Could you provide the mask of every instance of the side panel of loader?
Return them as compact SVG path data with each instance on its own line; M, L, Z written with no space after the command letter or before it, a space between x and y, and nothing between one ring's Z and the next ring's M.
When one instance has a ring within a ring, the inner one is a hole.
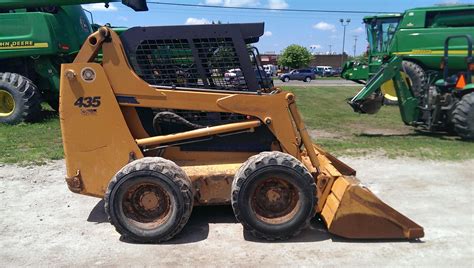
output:
M142 153L132 137L101 65L93 63L75 65L77 80L61 79L60 112L60 118L64 148L68 170L67 176L71 182L69 185L72 191L94 196L102 197L107 187L109 181L119 169L133 159L143 157ZM69 70L69 64L64 64L61 69L63 74ZM86 76L88 71L91 76L88 81L81 78Z

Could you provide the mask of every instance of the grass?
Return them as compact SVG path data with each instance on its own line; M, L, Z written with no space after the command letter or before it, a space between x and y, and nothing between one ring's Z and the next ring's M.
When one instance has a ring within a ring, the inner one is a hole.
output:
M308 126L315 141L336 155L348 155L353 156L368 155L375 152L390 157L413 157L423 159L459 160L474 158L474 143L460 140L457 136L421 132L403 124L397 106L383 106L377 114L372 115L358 114L353 112L351 107L346 102L346 98L353 96L360 89L356 87L332 87L290 88L284 88L294 92L297 97L297 104Z
M305 88L284 88L295 93L297 97L297 103L314 140L332 153L339 156L345 155L349 156L382 155L390 157L413 157L423 159L455 160L474 159L474 143L461 141L455 136L421 133L403 124L400 118L398 107L384 106L376 115L362 115L354 113L346 103L345 99L354 95L358 88L352 87L309 87ZM20 124L15 126L5 125L0 125L0 163L34 163L41 164L48 160L63 158L60 128L58 116L54 116L39 123L33 124Z
M63 153L59 121L58 117L51 117L53 118L46 119L42 122L34 124L29 124L23 123L13 126L0 124L0 162L7 163L28 163L43 164L46 160L63 159Z

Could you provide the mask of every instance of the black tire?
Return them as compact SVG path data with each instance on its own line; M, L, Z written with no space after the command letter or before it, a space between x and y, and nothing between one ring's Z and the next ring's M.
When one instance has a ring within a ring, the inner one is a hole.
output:
M290 80L290 78L289 77L285 77L281 80L284 82L289 82Z
M30 79L18 74L5 72L7 73L0 73L0 123L13 124L17 124L24 121L27 122L32 122L36 121L40 118L41 108L41 99L40 92Z
M309 224L310 219L315 216L316 192L316 186L313 178L301 162L292 156L281 152L264 152L251 157L243 164L235 175L232 187L232 194L231 201L234 214L243 227L255 237L270 240L284 240L296 235ZM272 202L268 202L272 198L276 198Z
M423 69L422 67L415 63L410 61L402 61L403 69L406 73L410 81L414 96L418 98L419 97L423 94L426 88L427 88L428 80L426 73Z
M454 128L457 134L462 138L468 140L474 140L474 92L463 96L461 100L457 103L455 108L452 114L452 123L454 124Z
M311 77L305 77L304 82L308 82L307 83L311 82Z
M116 230L126 238L139 242L147 243L167 241L180 232L187 222L191 214L193 206L193 194L191 181L182 169L173 162L159 157L147 157L129 163L118 172L110 182L104 198L105 202L105 210L109 216L109 220Z

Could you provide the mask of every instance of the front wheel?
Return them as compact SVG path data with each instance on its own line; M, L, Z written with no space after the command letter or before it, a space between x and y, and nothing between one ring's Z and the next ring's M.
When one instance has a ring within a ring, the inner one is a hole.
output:
M289 82L290 80L290 78L288 77L284 77L283 80L283 82Z
M138 242L162 242L170 239L180 232L187 222L191 214L193 206L193 195L191 181L180 167L173 162L159 157L148 157L131 162L121 169L110 182L104 198L105 202L105 209L109 217L111 224L115 226L116 230L125 237Z
M40 100L40 95L39 91L32 81L21 75L14 73L0 73L0 123L15 124L25 121L28 122L33 122L38 119L41 111Z
M276 152L263 152L248 159L241 167L236 174L232 186L232 195L231 200L234 213L238 221L255 237L270 240L280 240L287 239L296 235L309 224L310 219L315 215L316 193L315 180L301 162L292 156L285 153L274 151Z

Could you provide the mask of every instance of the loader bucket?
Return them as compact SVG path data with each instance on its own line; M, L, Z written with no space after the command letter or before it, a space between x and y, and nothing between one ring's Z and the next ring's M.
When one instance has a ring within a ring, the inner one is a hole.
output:
M346 177L342 176L337 178L332 187L321 212L321 215L327 225L329 232L345 238L362 239L413 239L420 238L424 236L423 228L395 210L380 200L369 190L360 184L358 180L352 177Z

